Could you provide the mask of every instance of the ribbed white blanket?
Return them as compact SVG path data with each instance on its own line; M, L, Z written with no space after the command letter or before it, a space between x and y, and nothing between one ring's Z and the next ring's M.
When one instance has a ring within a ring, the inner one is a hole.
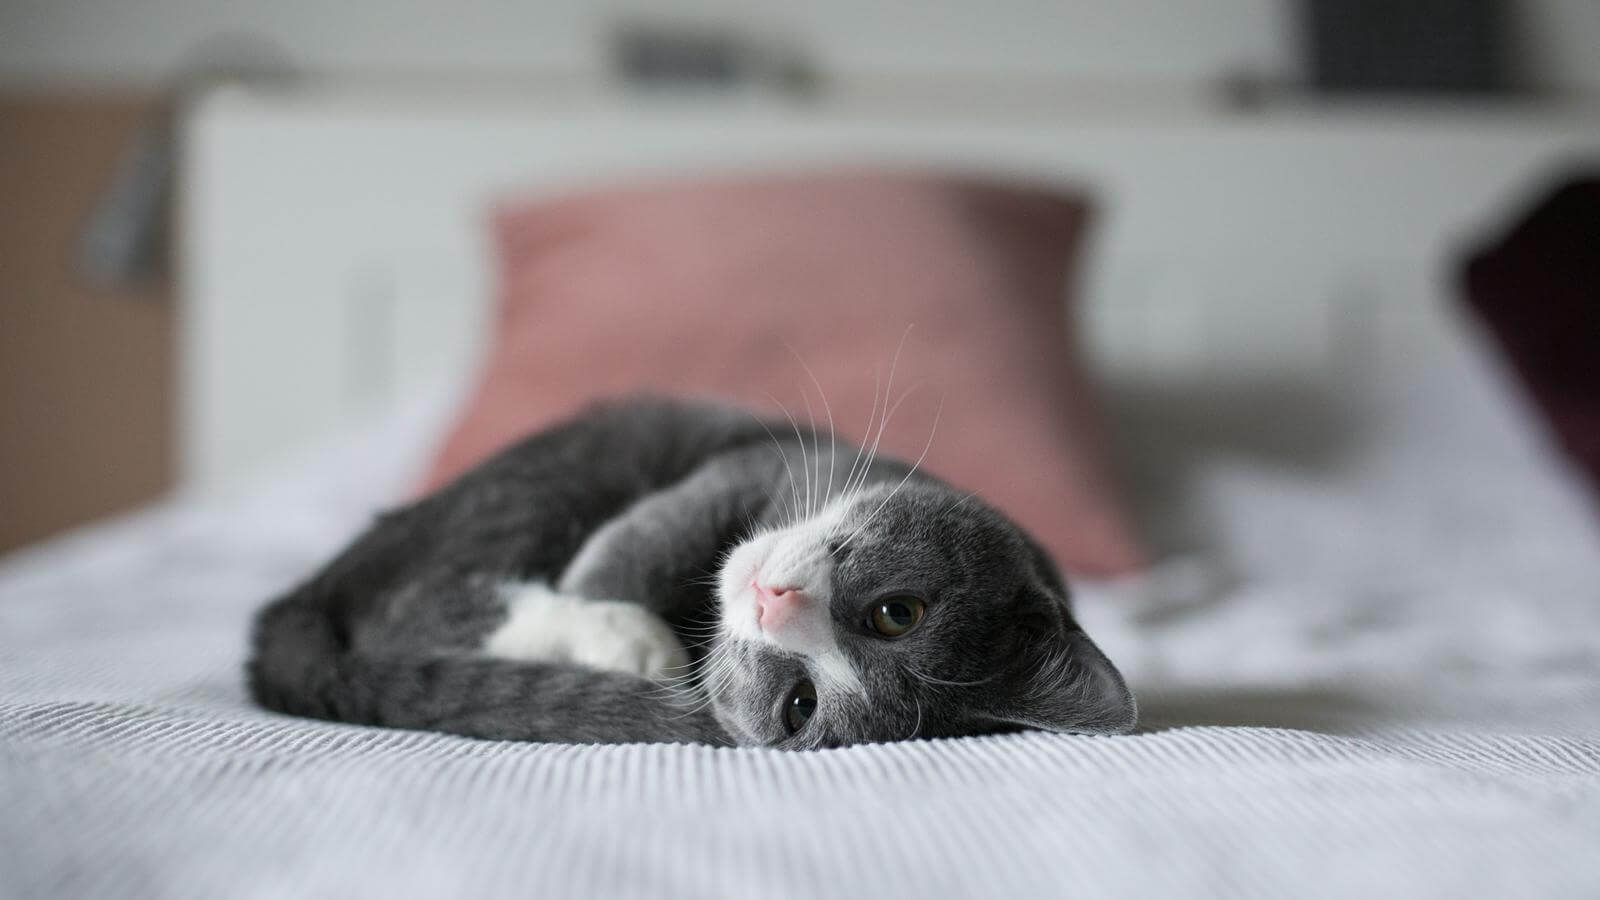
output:
M1363 416L1361 438L1327 462L1208 453L1193 465L1184 496L1208 540L1141 583L1086 591L1083 615L1141 692L1147 729L1126 738L1018 736L863 747L809 754L661 746L600 748L503 744L293 720L252 709L238 679L249 611L329 552L395 483L417 435L391 429L330 454L246 501L213 506L179 503L53 543L0 565L0 894L9 897L591 897L1600 896L1600 544L1586 509L1476 357L1466 354L1395 384Z

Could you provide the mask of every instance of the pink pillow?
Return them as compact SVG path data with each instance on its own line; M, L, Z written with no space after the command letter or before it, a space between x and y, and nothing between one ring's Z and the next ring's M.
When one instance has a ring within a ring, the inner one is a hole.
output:
M1041 541L1067 571L1099 576L1138 568L1143 556L1100 454L1100 427L1068 334L1064 291L1089 212L1082 198L961 177L860 172L839 172L638 185L558 200L506 206L495 217L500 259L500 310L493 346L477 391L433 465L426 485L436 487L517 438L572 412L594 397L642 391L715 397L754 408L826 418L808 366L826 397L840 435L860 442L896 356L893 400L916 388L882 435L881 452L913 460L928 449L922 466L1007 512Z

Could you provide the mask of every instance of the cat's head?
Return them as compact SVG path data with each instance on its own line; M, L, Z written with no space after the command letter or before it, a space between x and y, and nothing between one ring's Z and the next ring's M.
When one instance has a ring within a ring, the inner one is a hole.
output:
M703 676L717 718L738 743L801 748L983 732L1022 727L1077 733L1123 733L1134 727L1135 703L1120 674L1072 619L1061 580L1043 553L1000 513L936 483L917 481L862 491L794 524L761 531L733 548L718 573L719 623Z

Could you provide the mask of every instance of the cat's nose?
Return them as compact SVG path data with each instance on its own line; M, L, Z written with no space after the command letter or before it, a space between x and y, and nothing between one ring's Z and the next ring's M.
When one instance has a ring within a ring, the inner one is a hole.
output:
M756 611L757 623L762 630L769 631L780 627L809 602L807 595L799 589L786 586L769 586L753 580L752 585L755 591L757 607Z

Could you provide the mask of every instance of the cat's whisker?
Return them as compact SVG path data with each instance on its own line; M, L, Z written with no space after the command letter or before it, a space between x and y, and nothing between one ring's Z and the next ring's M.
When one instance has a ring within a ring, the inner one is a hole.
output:
M736 543L742 543L754 536L757 531L757 511L752 510L741 516L741 523L740 536ZM762 484L761 489L767 500L767 509L772 510L781 509L781 505L767 486ZM724 553L719 560L719 569L721 564L731 552Z
M837 442L834 418L824 389L813 371L796 349L785 340L784 345L800 364L818 393L825 410L830 441L829 468L825 491L831 493L834 484L835 466L837 455Z
M718 623L713 620L692 619L682 623L678 627L684 630L694 631L695 630L706 630L715 628Z
M978 499L978 495L974 492L970 491L963 491L961 496L946 507L945 513L950 514L972 501Z
M688 579L684 583L687 585L704 588L714 593L720 583L721 579L721 575L709 575Z
M855 474L855 482L846 485L846 497L853 501L867 481L876 452L875 437L881 435L890 409L893 371L891 366L889 384L885 386L881 411L878 406L876 373L875 371L874 410L877 414L875 423L871 421L863 437L861 463L859 470Z
M678 630L692 633L707 632L715 629L717 623L714 621L708 621L696 618L686 620L680 623L675 623L673 627Z
M819 437L816 430L814 412L809 400L809 391L802 388L802 398L805 406L808 425L812 438L812 455L811 466L808 470L807 475L815 477L807 484L815 484L815 490L808 492L808 505L805 517L810 518L816 514L818 499L821 493L820 474L820 454Z
M866 489L866 481L869 475L872 462L876 460L882 437L887 427L892 421L895 414L904 403L921 388L921 383L909 389L889 408L885 417L880 423L878 433L873 443L867 466L863 471L861 479L853 496L858 496L864 493ZM889 398L886 392L885 399L886 406Z
M699 663L691 662L680 665L663 667L662 671L666 672L682 670L694 670L700 665L704 663L704 659ZM672 678L693 677L691 676L668 676Z
M674 697L681 697L685 692L692 691L695 686L695 676L691 674L672 676L658 676L652 679L654 685L651 690L645 692L644 696L653 698Z
M688 718L698 714L711 705L711 699L708 694L703 698L696 698L695 705L690 708L686 709L672 718L679 719Z
M794 432L801 456L801 465L802 473L806 475L805 490L805 505L800 505L799 497L796 498L795 518L787 524L791 525L798 521L802 512L809 509L812 488L807 463L804 438L795 419L786 406L774 395L768 391L762 392L782 411ZM791 472L791 483L793 477Z
M681 678L659 676L652 679L653 687L642 695L655 698L679 695L686 690L690 690L691 682Z
M795 483L794 475L790 460L781 442L764 420L753 412L747 414L760 425L772 441L783 461L787 475L787 479L791 494L791 500L798 506L798 493ZM778 505L775 501L774 506ZM771 496L769 491L769 500Z
M857 449L857 453L845 480L842 496L847 500L851 497L851 486L855 479L858 466L860 465L864 452L877 417L879 380L878 372L874 368L874 385L872 397L872 403L868 421L862 434L863 438Z
M680 714L680 718L695 715L713 703L716 695L724 688L733 675L733 671L737 664L729 653L713 659L709 674L703 675L700 680L699 687L701 694L696 705Z
M835 554L841 551L863 531L881 512L917 471L931 448L942 413L942 399L931 426L929 436L921 453L905 475L874 509L857 527L846 540L841 543L831 552Z
M695 646L701 646L710 639L714 639L720 631L720 619L715 617L709 620L693 619L676 625L675 629L695 637L708 639Z
M798 420L785 407L784 411L795 433L796 441L801 453L802 465L802 472L805 478L805 502L803 508L797 511L795 523L811 517L814 504L815 485L813 475L815 464L814 458L808 459L804 434L797 424ZM808 395L802 390L802 398L806 405L808 426L811 418L811 411Z
M673 669L684 668L694 669L698 666L699 672L692 671L686 674L666 677L662 682L661 687L651 694L655 696L666 694L681 697L698 689L703 689L705 682L705 669L716 664L720 661L715 651L696 664L692 663L687 666L669 668Z
M871 466L876 457L883 436L895 410L900 406L898 402L891 408L890 403L895 375L898 367L898 362L913 326L909 323L902 335L892 359L887 382L884 388L884 405L885 413L879 421L876 434L871 441L871 446L866 457L866 461L857 477L857 483L853 492L847 492L847 496L852 498L864 488L870 474Z
M903 478L875 508L871 514L860 524L853 533L832 552L837 553L857 537L877 516L917 471L931 448L942 415L943 401L941 400L931 427L929 436L921 453Z
M927 675L912 667L906 665L903 670L915 678L927 684L948 687L969 687L981 685L992 681L999 676L997 672L983 678L967 681L955 681L942 679Z
M903 739L908 741L917 738L921 729L923 718L923 708L920 698L913 696L917 715L915 723L910 733Z
M731 683L734 674L731 662L725 667L720 669L713 680L703 681L698 685L701 695L701 701L698 708L703 708L715 702L715 698Z

